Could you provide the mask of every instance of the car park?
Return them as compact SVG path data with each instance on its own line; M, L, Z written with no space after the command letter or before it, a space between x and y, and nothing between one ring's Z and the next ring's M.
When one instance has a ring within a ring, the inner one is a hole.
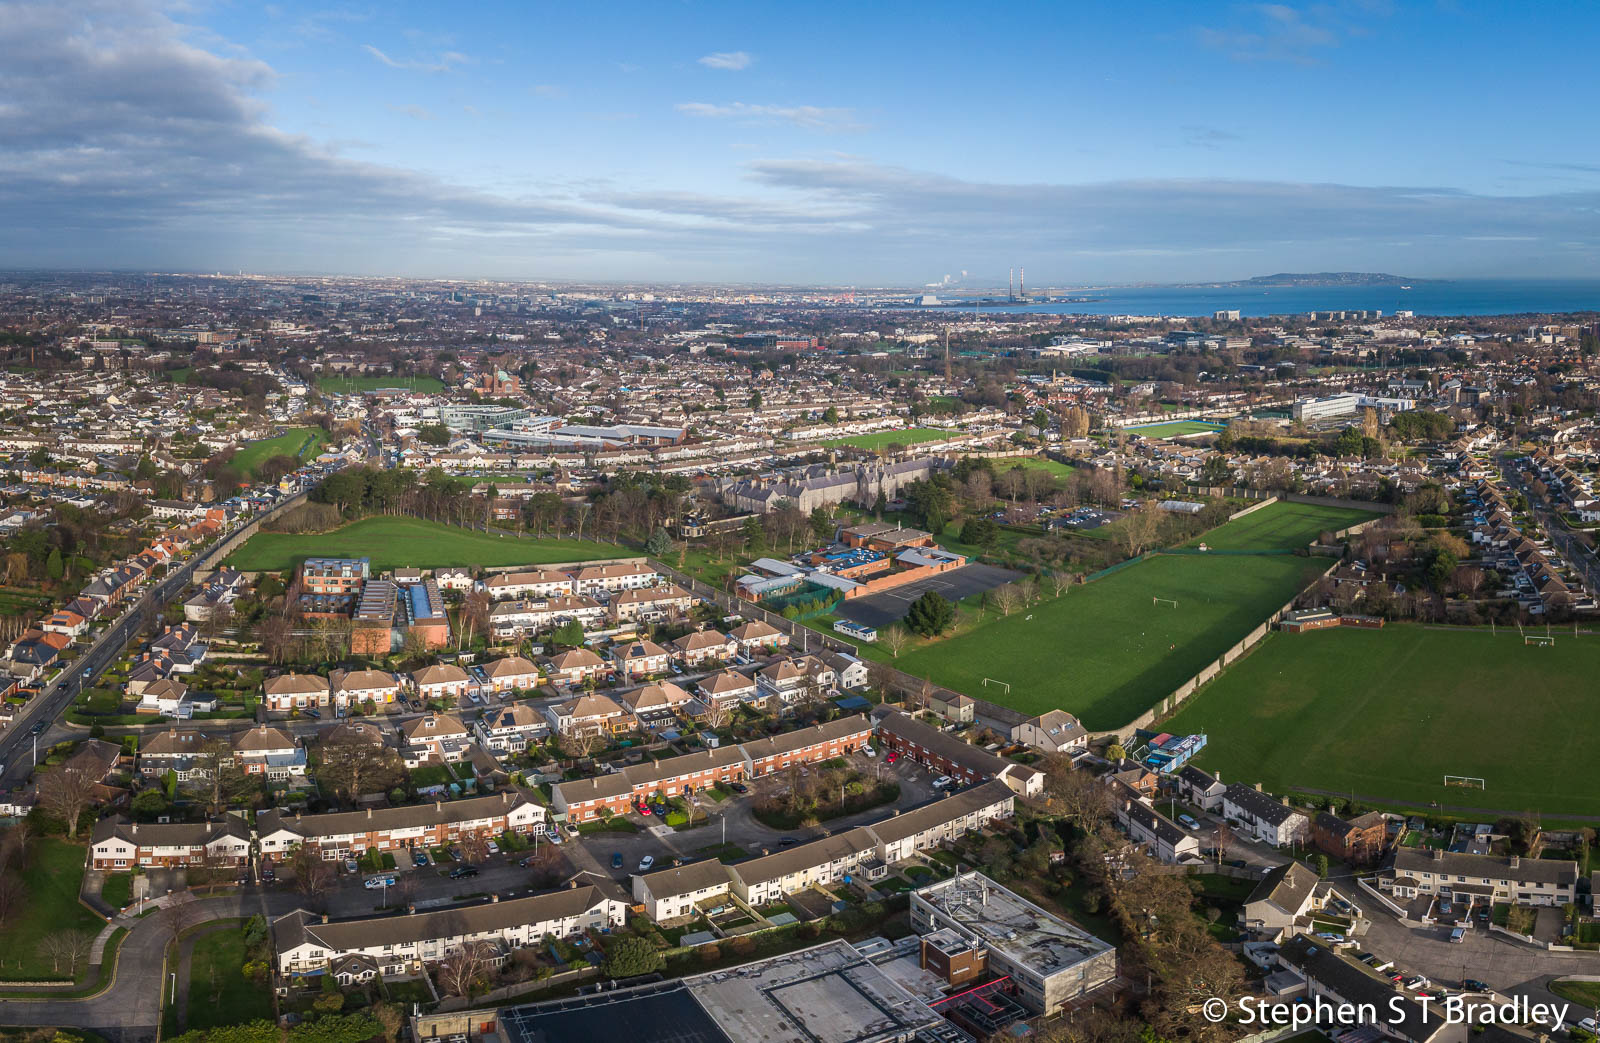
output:
M638 864L638 872L642 873L650 870L654 864L654 856L647 855L642 858Z

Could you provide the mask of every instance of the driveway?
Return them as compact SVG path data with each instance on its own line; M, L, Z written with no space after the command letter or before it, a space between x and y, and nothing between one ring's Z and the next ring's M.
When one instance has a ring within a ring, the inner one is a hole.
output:
M1356 898L1371 922L1362 947L1396 963L1396 968L1423 975L1448 988L1458 987L1464 978L1480 980L1507 996L1529 995L1536 1002L1567 1003L1548 991L1548 983L1555 978L1573 974L1600 975L1600 954L1584 952L1549 952L1477 926L1467 932L1464 942L1452 944L1444 927L1410 927L1399 922L1362 891ZM1570 1021L1593 1012L1575 1013Z

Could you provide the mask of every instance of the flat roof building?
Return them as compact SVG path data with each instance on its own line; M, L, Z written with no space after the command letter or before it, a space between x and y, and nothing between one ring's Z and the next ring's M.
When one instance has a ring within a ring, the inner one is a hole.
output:
M987 951L987 964L990 974L1011 976L1025 1005L1038 1013L1053 1014L1070 1002L1114 980L1118 971L1117 952L1110 944L1065 921L977 872L966 872L911 893L911 925L923 936L950 929L983 946Z

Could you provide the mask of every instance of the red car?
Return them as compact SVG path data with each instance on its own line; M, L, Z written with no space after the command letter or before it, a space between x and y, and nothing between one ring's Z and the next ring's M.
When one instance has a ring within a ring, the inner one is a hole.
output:
M650 816L652 813L648 805L642 802L638 802L635 806L637 812L643 816Z
M897 751L890 751L885 758L885 763L892 764L896 762L899 758L899 755Z

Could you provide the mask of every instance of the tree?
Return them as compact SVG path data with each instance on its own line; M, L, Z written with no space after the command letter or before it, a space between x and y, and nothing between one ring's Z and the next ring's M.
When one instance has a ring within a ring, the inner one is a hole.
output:
M983 517L975 517L967 520L963 525L960 535L960 542L988 549L998 537L999 529L995 522L991 519Z
M52 581L58 581L62 579L64 574L64 562L60 548L52 548L46 562L46 574Z
M394 751L383 746L367 742L356 736L345 733L319 745L321 761L318 770L318 779L327 784L353 804L365 793L382 793L404 782L406 776L403 765Z
M607 952L601 971L608 978L628 978L650 973L660 968L663 961L653 944L647 939L631 936L617 939Z
M27 905L28 889L20 874L8 868L0 869L0 930L4 928L17 913Z
M293 874L295 890L315 902L325 903L327 893L335 882L336 872L334 864L322 858L319 850L307 844L300 844L294 850L290 858L290 868Z
M990 592L990 598L1006 618L1020 606L1022 599L1021 592L1014 583L1006 583Z
M835 531L835 521L831 512L826 507L818 505L810 514L809 521L813 536L818 544L826 544L832 542Z
M76 835L79 821L84 811L93 805L97 781L91 774L72 764L66 764L42 778L38 788L39 802L51 813L64 821L69 838Z
M1148 501L1127 514L1114 528L1118 546L1131 558L1141 554L1157 541L1164 513L1156 501Z
M486 974L491 964L492 951L487 942L467 942L450 952L439 964L438 977L440 986L450 994L470 999L475 988Z
M1124 747L1118 743L1112 743L1106 747L1105 755L1108 760L1115 762L1120 762L1126 758L1127 753Z
M202 780L201 791L205 796L209 812L214 815L220 815L230 807L255 791L257 787L256 781L249 776L237 762L231 745L225 738L207 740L201 747L194 762Z
M658 560L666 557L672 551L673 543L665 528L657 526L651 534L645 545L646 553L651 557Z
M140 791L131 801L130 808L136 818L142 821L153 821L168 811L170 803L158 788L151 787Z
M881 631L878 639L891 653L892 657L897 658L901 651L905 649L909 643L911 635L905 627L898 624L893 624Z
M909 608L905 617L905 623L912 630L925 637L935 637L947 631L955 622L955 608L949 601L936 591L930 590L921 595Z
M1052 593L1057 597L1061 597L1075 584L1076 578L1072 573L1061 570L1050 572L1048 580Z

